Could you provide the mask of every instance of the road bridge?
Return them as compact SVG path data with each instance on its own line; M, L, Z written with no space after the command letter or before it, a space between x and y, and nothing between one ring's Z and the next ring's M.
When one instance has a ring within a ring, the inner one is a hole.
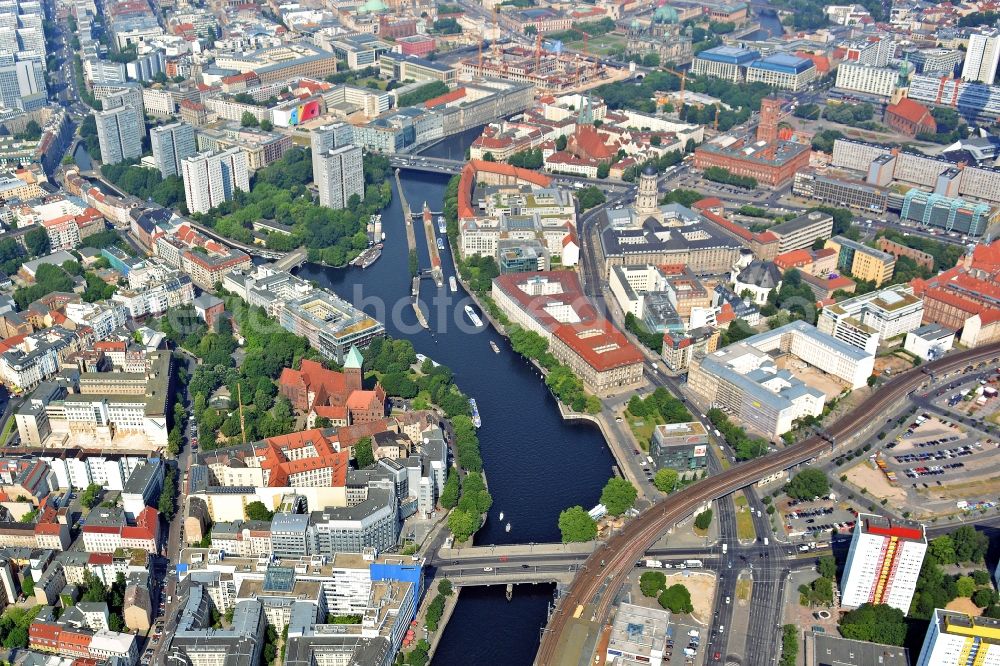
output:
M304 248L299 248L287 254L274 262L275 269L283 271L289 271L302 265L308 259L308 251Z
M545 665L559 663L559 654L568 650L572 632L567 632L567 627L576 626L575 609L585 606L590 608L589 614L599 627L605 623L618 592L627 580L636 560L670 527L706 502L716 500L753 483L760 478L805 462L832 448L832 443L814 436L761 458L738 465L686 488L646 510L626 525L589 557L583 568L602 575L577 576L566 594L559 599L557 608L543 634L535 663ZM866 402L841 417L827 429L836 441L843 443L877 423L882 415L898 404L905 403L910 395L929 379L924 370L942 373L987 363L997 363L1000 358L1000 342L954 354L901 374L885 385ZM588 632L596 627L588 626L582 628Z

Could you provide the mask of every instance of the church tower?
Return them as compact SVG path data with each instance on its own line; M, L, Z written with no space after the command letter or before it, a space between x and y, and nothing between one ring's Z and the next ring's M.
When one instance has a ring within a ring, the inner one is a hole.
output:
M658 215L659 211L658 204L658 177L655 169L651 166L647 166L640 175L637 196L635 206L635 211L641 223L648 217Z
M345 387L349 390L362 390L363 368L364 359L357 347L352 346L345 358L343 372L345 376Z

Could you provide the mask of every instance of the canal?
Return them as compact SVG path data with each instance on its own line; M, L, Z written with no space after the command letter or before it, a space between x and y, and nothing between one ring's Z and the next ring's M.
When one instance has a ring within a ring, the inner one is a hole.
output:
M599 430L592 425L563 422L554 399L535 368L511 350L509 343L492 328L473 330L463 308L471 302L464 290L452 295L447 285L439 290L429 278L422 281L420 295L431 329L420 329L410 303L410 281L401 206L394 184L393 202L382 214L387 243L379 261L367 269L335 269L307 263L297 275L328 287L385 322L390 336L412 340L415 350L453 369L458 386L477 401L483 421L479 434L484 465L494 503L485 524L475 537L476 545L559 541L558 514L564 508L578 504L588 509L597 503L603 486L612 473L613 458ZM519 585L508 603L503 586L465 589L438 646L434 663L447 665L476 663L527 666L533 661L554 589L552 585ZM448 176L403 171L401 184L412 209L421 210L425 199L433 211L441 211ZM423 228L419 221L415 228L421 270L430 267ZM464 148L440 144L432 151L439 155L464 155ZM447 248L441 257L447 279L454 272ZM501 350L494 354L489 344L492 339ZM506 515L503 524L498 520L500 510Z
M754 9L754 20L760 24L760 29L744 37L747 41L764 40L774 37L780 37L783 33L783 28L780 18L774 10L765 13L758 9Z

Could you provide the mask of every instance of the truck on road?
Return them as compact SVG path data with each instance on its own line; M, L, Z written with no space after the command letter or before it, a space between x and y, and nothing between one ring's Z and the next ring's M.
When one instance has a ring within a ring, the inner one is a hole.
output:
M658 560L648 559L645 563L647 568L663 568L663 563Z
M700 560L693 559L689 559L684 561L685 566L688 568L699 568L703 567L703 562Z

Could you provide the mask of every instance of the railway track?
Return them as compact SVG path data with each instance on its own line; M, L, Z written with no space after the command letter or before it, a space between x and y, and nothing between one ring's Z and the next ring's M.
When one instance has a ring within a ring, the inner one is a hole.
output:
M603 624L608 616L611 605L636 563L666 529L691 513L699 506L747 486L764 477L813 458L831 446L830 441L814 436L799 443L763 457L737 466L686 488L642 513L591 555L578 572L569 590L559 601L543 634L535 662L540 666L549 666L555 663L562 633L577 607L593 603L596 595L603 589L593 613L593 620ZM875 393L874 397L840 418L825 431L836 440L842 440L867 426L889 406L912 393L933 373L942 373L985 362L996 363L1000 354L1000 342L945 357L899 375Z

